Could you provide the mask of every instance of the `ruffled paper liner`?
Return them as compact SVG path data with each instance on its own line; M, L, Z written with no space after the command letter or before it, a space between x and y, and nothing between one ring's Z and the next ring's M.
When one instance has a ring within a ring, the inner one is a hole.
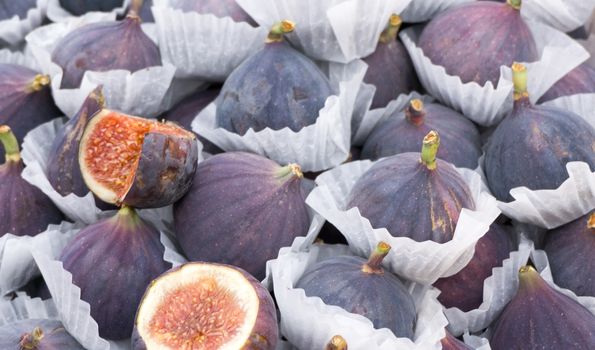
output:
M106 108L118 110L125 113L147 117L155 117L165 110L167 100L166 96L175 72L175 67L167 63L160 66L149 67L132 73L126 70L114 70L103 72L87 71L84 75L80 87L75 89L60 89L63 72L61 67L51 61L51 54L59 40L73 30L83 25L95 22L113 20L114 13L91 12L81 17L74 17L66 21L43 26L29 34L26 39L43 72L50 75L51 79L52 93L57 106L69 117L73 116L78 110L90 92L98 85L102 85Z
M18 51L14 52L8 49L0 49L0 63L7 64L12 64L24 66L34 70L40 70L36 61L33 57L26 54Z
M401 15L404 22L409 23L416 23L425 22L431 19L440 13L454 6L456 6L466 2L470 2L474 0L413 0Z
M116 8L109 12L89 12L82 16L77 17L72 14L61 7L59 0L48 0L47 9L47 14L48 18L54 22L61 22L77 18L83 17L89 13L98 14L109 14L114 17L119 16L124 14L130 3L130 0L123 0L123 6Z
M31 298L22 292L18 292L16 299L10 300L0 299L0 327L23 320L32 319L59 319L59 316L55 306L52 300L42 300L39 298Z
M417 320L414 341L407 338L398 338L386 328L378 330L374 328L371 321L360 315L350 313L339 307L324 304L319 297L307 297L302 289L294 289L294 285L308 267L317 262L338 255L354 255L346 245L314 245L303 251L304 237L298 237L291 247L282 248L277 259L269 261L267 271L281 315L281 333L299 349L323 349L331 337L338 334L343 336L347 341L349 349L440 349L440 340L445 334L444 329L447 323L437 299L437 290L412 283L407 286L414 299L417 311Z
M491 347L488 339L479 336L471 335L467 333L466 332L463 336L464 340L465 343L470 346L476 350L491 350Z
M569 96L565 96L543 103L544 106L552 106L564 109L572 112L581 116L595 129L595 93L587 93L583 94L577 94Z
M11 18L0 21L0 41L4 41L10 45L15 45L22 41L29 32L40 26L45 16L49 0L37 0L36 7L28 10L26 18L20 19L18 15L15 15ZM21 0L12 0L16 2Z
M577 40L590 54L591 55L587 63L591 65L591 66L595 66L595 34L590 34L588 38L585 40Z
M483 126L489 126L497 124L505 114L511 110L513 105L511 96L513 87L511 68L503 66L500 69L501 74L496 88L488 81L483 87L474 82L462 83L460 77L447 74L444 67L433 64L429 58L425 56L421 48L416 45L422 29L419 25L401 31L400 37L410 55L421 83L428 92L443 103L461 112L470 119ZM541 58L538 62L526 63L528 74L528 89L532 102L536 101L557 81L588 58L588 54L584 48L564 34L546 25L532 21L526 21L533 34Z
M365 72L365 65L360 61L355 61L346 66L337 64L330 66L330 80L340 87L334 91L340 91L338 95L328 97L314 124L307 126L296 132L286 128L279 130L273 130L269 128L256 132L251 129L243 136L218 127L216 121L216 102L211 103L199 113L192 123L192 129L197 133L212 142L225 151L247 151L265 156L281 164L298 163L304 171L321 171L337 165L344 161L349 155L351 132L351 118L357 93Z
M374 0L334 0L330 1L308 0L237 0L238 4L262 27L269 28L276 22L283 19L289 19L297 24L294 32L286 35L290 42L310 57L320 60L347 63L355 59L367 56L375 50L380 34L384 29L391 14L401 12L412 0L396 0L392 1Z
M177 68L176 77L195 77L211 81L224 81L229 74L244 60L263 46L269 29L262 27L255 28L244 22L238 23L228 17L220 18L210 14L201 15L195 12L184 12L171 6L176 1L168 0L156 0L152 9L156 24L162 60L171 64Z

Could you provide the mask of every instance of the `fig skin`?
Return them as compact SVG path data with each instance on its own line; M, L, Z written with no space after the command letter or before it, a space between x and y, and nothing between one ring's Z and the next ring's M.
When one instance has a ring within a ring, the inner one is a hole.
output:
M473 348L454 337L450 332L446 331L446 336L442 339L441 340L442 350L473 350Z
M587 214L572 222L557 228L548 232L545 238L544 250L547 254L555 283L560 287L572 290L576 294L580 296L588 296L595 297L595 260L592 253L595 248L595 210Z
M437 154L438 158L451 163L456 166L474 169L478 167L478 161L482 154L481 145L481 136L476 126L468 119L457 112L439 104L432 103L424 105L420 99L413 99L405 110L402 118L400 111L395 113L375 127L363 146L362 158L374 160L401 153L418 151L422 146L423 137L432 130L436 130L444 141Z
M2 1L0 4L0 20L6 20L11 18L16 15L21 19L25 19L29 10L35 8L37 5L37 0L20 0L18 1Z
M65 10L69 12L75 16L80 16L85 14L85 13L94 11L109 12L116 8L123 6L124 0L100 0L102 1L94 0L59 0L60 6Z
M184 0L177 2L179 8L185 12L196 12L200 14L211 14L221 18L229 17L236 22L244 22L249 24L254 27L257 26L256 22L237 4L236 0L202 0L198 1L194 0Z
M571 71L556 83L539 99L538 103L542 103L559 98L559 97L568 96L579 94L595 93L595 69L587 63L583 63Z
M574 161L582 161L587 163L591 169L595 169L595 129L579 116L571 112L562 109L531 104L526 88L526 69L524 65L514 63L513 70L515 85L515 100L513 109L498 126L488 141L485 156L485 172L490 189L498 200L508 202L514 200L509 191L516 187L524 186L532 190L556 189L568 178L566 163Z
M295 288L303 288L307 297L318 297L326 304L340 307L351 313L359 314L369 319L376 329L387 328L397 336L413 339L417 315L413 299L400 279L395 275L383 269L381 265L382 260L387 254L391 247L382 241L373 252L368 260L353 256L339 256L321 261L308 268L296 283Z
M261 156L242 152L226 152L212 157L199 164L190 190L180 201L174 204L174 219L177 238L184 253L191 260L209 261L234 265L243 269L260 279L265 277L266 261L276 257L280 248L291 244L295 237L306 235L310 222L305 199L310 189L310 184L304 180L298 166L292 165L282 167L275 162Z
M451 241L462 208L475 209L475 204L468 186L452 164L436 158L439 141L439 135L432 131L425 138L421 153L403 153L380 160L375 164L361 177L357 180L348 197L346 209L357 207L363 217L367 218L374 228L386 228L391 235L408 237L418 242L430 240L440 243ZM412 200L402 200L408 197Z
M52 61L61 67L64 72L61 83L61 89L74 89L80 87L85 71L107 71L119 69L135 72L152 66L161 66L162 62L158 47L141 29L141 22L138 16L132 14L120 21L99 22L88 24L74 30L61 39L52 53Z
M587 350L595 348L595 315L576 301L552 288L533 268L525 266L519 272L519 287L515 296L503 311L494 325L490 343L492 349L497 350L524 349L544 350L565 349Z
M448 75L459 76L463 83L475 82L483 86L489 81L495 86L500 79L500 66L510 66L514 61L523 62L532 62L539 59L537 48L532 33L520 14L520 0L511 0L512 3L518 3L519 10L508 3L499 3L488 1L475 2L454 7L434 17L425 27L420 37L418 45L433 64L444 67Z
M225 82L216 101L217 107L216 117L217 126L243 136L250 128L256 132L269 128L273 130L280 130L286 127L296 132L306 126L314 124L328 97L333 94L329 81L315 64L311 60L294 49L283 40L283 34L294 30L294 24L288 21L284 21L272 28L266 46L249 57L233 71Z
M41 319L27 319L4 325L0 327L0 348L4 350L22 350L26 349L41 350L84 350L86 349L67 332L61 322L57 320Z
M438 298L444 307L449 308L455 307L465 312L476 309L483 303L483 293L484 281L492 275L492 269L501 266L503 261L508 258L513 248L509 233L505 226L494 223L490 226L490 230L476 243L475 252L470 262L460 271L452 276L440 279L434 283L435 287L442 291Z

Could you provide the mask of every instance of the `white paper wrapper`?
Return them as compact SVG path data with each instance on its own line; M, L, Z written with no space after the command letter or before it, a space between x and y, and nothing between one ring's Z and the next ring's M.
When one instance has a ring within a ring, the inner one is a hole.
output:
M0 52L0 63L7 64L14 64L24 66L30 68L34 70L38 70L39 68L37 63L33 57L17 51L15 52L11 51L8 49L2 49Z
M569 96L565 96L543 103L544 106L551 106L558 107L563 109L568 110L583 117L595 129L595 93L591 93L589 94L577 94Z
M461 112L470 119L483 126L489 126L498 123L505 114L512 109L512 73L510 67L501 66L501 75L496 88L489 81L483 87L473 82L463 84L459 77L446 74L444 67L432 64L430 60L416 44L421 33L421 27L415 26L404 30L399 34L411 57L421 83L428 92L443 103ZM535 39L540 56L540 60L532 63L526 63L528 74L528 89L532 102L536 102L553 84L588 58L588 54L584 48L564 34L546 25L531 21L527 21Z
M467 333L465 334L464 335L464 339L465 343L477 350L491 350L491 347L489 343L488 339L482 337L471 335Z
M587 22L595 6L595 2L582 0L523 0L521 11L523 17L532 19L541 22L565 32L569 32L582 26Z
M55 306L52 300L42 300L39 298L30 298L25 293L19 292L14 300L0 300L0 327L9 324L19 321L30 319L59 319L59 316Z
M9 19L0 21L0 40L5 42L11 45L15 45L22 41L29 32L41 25L46 13L49 0L37 0L37 4L35 8L29 9L25 18L21 19L16 15Z
M362 61L353 61L346 69L344 65L331 65L330 70L331 82L339 82L336 91L340 91L339 95L330 96L321 110L315 124L304 127L298 133L286 128L279 130L274 130L267 128L257 133L250 129L243 137L216 126L216 106L215 101L206 107L194 120L192 124L193 130L226 151L246 151L262 155L282 164L295 162L299 164L304 171L321 171L337 165L344 161L348 156L350 147L351 129L351 117L357 93L366 68Z
M595 34L590 34L590 35L587 40L577 40L590 54L591 55L588 61L587 61L590 65L595 66Z
M454 6L467 2L470 2L474 0L413 0L403 12L401 16L404 22L409 23L415 23L427 21L434 17L438 14Z
M384 241L395 247L394 252L385 258L385 264L395 273L408 279L424 284L431 284L441 277L453 275L467 265L474 253L475 244L487 231L500 212L493 197L481 189L482 181L478 174L468 169L457 169L469 185L476 207L475 211L464 208L460 214L453 239L448 242L441 244L431 241L417 242L407 237L394 237L384 228L374 229L367 218L362 217L357 207L345 211L346 200L355 182L375 163L370 161L357 161L345 164L321 174L316 180L318 185L306 199L306 203L338 229L345 237L353 251L361 256L368 256L379 241Z
M440 339L445 336L444 329L447 322L436 299L437 290L414 284L409 285L409 290L413 296L417 310L417 321L414 341L404 338L398 338L386 328L378 330L373 328L372 322L360 315L350 313L341 308L324 304L319 297L306 297L302 289L294 289L294 285L308 267L317 262L338 255L352 255L347 246L341 245L313 245L306 251L299 251L304 245L304 237L298 237L291 247L282 248L277 259L269 262L269 270L277 303L281 314L281 333L299 349L323 349L332 336L339 334L345 338L350 349L440 349Z
M345 63L371 54L375 49L380 34L385 27L389 18L392 13L400 13L412 0L406 0L384 1L380 0L250 0L236 0L243 9L263 27L268 28L274 23L283 19L289 19L296 23L296 30L287 36L292 43L309 56L315 59Z
M62 8L59 2L61 0L48 0L47 9L47 14L48 18L52 20L52 22L62 22L76 17L69 12ZM110 15L115 16L123 15L128 7L130 0L123 0L123 6L116 8L110 12L109 12ZM97 14L109 14L104 12L90 12Z

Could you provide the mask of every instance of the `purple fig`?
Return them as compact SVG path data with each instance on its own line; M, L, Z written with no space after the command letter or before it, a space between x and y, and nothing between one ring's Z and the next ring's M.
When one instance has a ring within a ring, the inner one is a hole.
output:
M145 1L140 1L140 8L137 12L141 19L144 23L150 23L155 22L152 12L151 8L153 5L153 0L143 0ZM130 11L136 10L135 5L139 6L138 5L139 0L137 0L136 5L134 2L131 7Z
M27 319L4 325L0 327L0 348L4 350L85 350L85 348L74 339L65 329L61 322L57 320L43 319Z
M314 124L327 98L333 93L329 81L311 60L294 49L283 40L283 35L294 30L294 24L289 21L282 21L274 26L269 34L265 47L249 57L233 71L225 82L218 97L216 118L218 126L243 136L250 128L256 132L268 128L275 130L288 128L296 132L306 126Z
M394 13L390 18L387 28L382 32L375 52L362 60L369 66L363 79L366 83L374 85L376 90L372 103L371 108L379 108L384 107L392 100L396 98L401 94L407 94L420 88L419 82L411 60L407 51L403 44L397 38L397 34L402 23L401 18Z
M480 133L473 123L461 114L441 105L432 103L425 106L420 99L412 99L404 112L404 118L397 112L376 126L373 130L363 146L362 157L373 160L401 153L418 151L422 145L423 138L430 130L436 130L440 135L445 145L439 148L437 157L451 163L456 166L474 169L478 167L478 160L482 154Z
M310 221L305 200L309 189L298 165L292 164L283 167L268 159L257 155L240 152L230 152L216 155L199 164L192 187L186 196L174 205L174 219L177 237L184 253L191 260L209 261L230 264L240 267L260 279L265 278L265 262L276 257L280 248L291 244L295 237L306 235Z
M556 350L563 349L586 350L595 348L595 316L590 311L573 299L557 291L546 282L533 267L525 266L519 270L519 287L516 294L503 311L494 325L490 343L492 349L499 350L521 349L526 350Z
M417 317L414 301L401 280L395 275L383 269L381 263L392 247L386 243L380 242L367 261L359 257L349 256L339 256L321 261L308 268L296 283L295 287L304 289L306 296L321 298L324 304L338 306L349 312L362 315L370 320L376 329L387 328L397 336L413 339Z
M7 233L22 236L26 235L33 236L46 230L48 224L59 224L62 219L62 214L48 197L36 187L30 184L21 177L21 173L24 168L20 155L18 143L10 128L6 125L0 125L0 141L4 148L6 156L6 162L0 165L0 237Z
M543 103L560 97L578 94L590 94L595 93L595 69L587 63L583 63L571 71L551 87L540 99L537 103Z
M446 330L446 336L441 340L442 350L473 350L473 348L462 342L456 338L450 333Z
M202 0L198 1L194 0L182 0L177 2L176 7L186 12L196 12L200 14L212 14L221 18L230 17L236 22L245 22L254 27L257 26L256 22L237 4L236 0Z
M124 0L59 0L60 6L65 10L75 16L79 16L83 15L88 12L96 11L107 12L111 11L116 8L123 6Z
M81 289L81 299L90 304L91 315L98 325L100 336L113 340L129 338L132 333L135 313L145 289L152 280L172 266L163 260L164 248L160 240L160 234L157 229L137 215L134 209L124 206L114 216L91 225L80 231L74 239L63 250L60 258L65 269L71 273L73 283Z
M531 62L538 60L539 56L532 33L520 14L521 0L508 0L506 4L489 1L473 2L454 7L437 15L425 27L420 37L418 45L433 64L444 67L448 75L459 76L463 83L475 82L482 86L489 81L495 86L500 79L500 66L510 66L514 61Z
M6 20L11 18L16 15L21 19L25 19L29 10L37 7L37 0L20 0L16 1L3 1L0 5L0 20Z
M363 217L367 218L374 228L385 228L394 236L405 236L419 242L430 240L440 243L451 241L462 208L475 209L475 204L468 186L462 177L452 164L436 158L440 142L439 134L432 130L424 137L421 153L403 153L380 160L357 180L348 197L346 208L357 208Z
M566 163L574 161L584 161L595 171L595 129L579 116L569 111L553 107L535 106L530 102L527 90L527 74L525 65L516 63L512 65L514 88L514 108L498 126L488 141L485 156L485 171L489 186L495 197L501 201L512 201L510 190L516 187L524 186L532 190L549 189L556 189L568 178Z

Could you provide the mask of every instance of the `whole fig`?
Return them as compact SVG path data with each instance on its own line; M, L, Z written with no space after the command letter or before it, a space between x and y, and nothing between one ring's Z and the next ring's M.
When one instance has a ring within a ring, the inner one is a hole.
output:
M43 319L27 319L4 325L0 327L0 348L4 350L85 350L85 348L74 339L65 329L61 322L57 320Z
M577 94L591 94L595 93L595 69L588 63L583 63L571 71L556 83L539 99L538 103L546 102L560 97L569 96Z

